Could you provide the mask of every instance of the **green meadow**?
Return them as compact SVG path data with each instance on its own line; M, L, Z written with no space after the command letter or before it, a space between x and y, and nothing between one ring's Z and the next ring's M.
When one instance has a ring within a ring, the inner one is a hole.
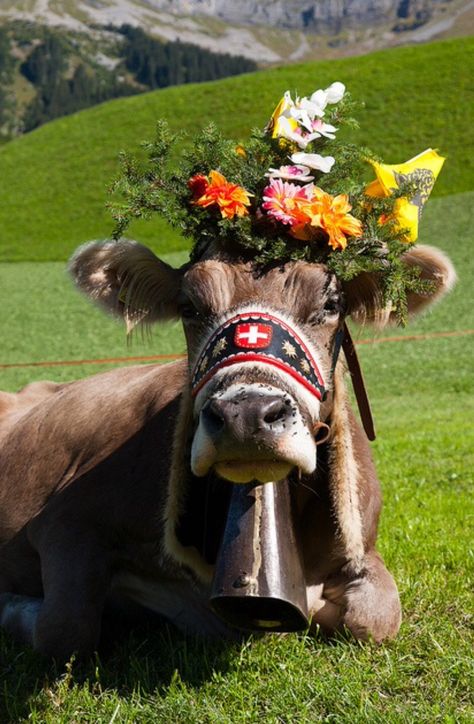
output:
M7 199L1 211L3 261L0 265L1 317L0 389L14 390L36 379L70 380L110 368L107 364L35 367L14 364L182 353L185 345L177 323L155 329L151 338L126 340L123 326L101 314L74 291L65 273L63 260L78 242L106 234L111 225L102 211L107 181L115 170L114 154L151 131L155 117L162 113L190 128L212 114L228 132L243 138L248 121L263 124L278 95L288 87L304 91L340 78L366 99L360 136L389 161L403 160L432 144L449 157L423 218L420 241L442 248L454 261L460 280L450 295L433 310L404 329L354 329L378 433L373 449L385 498L378 546L400 588L404 620L397 640L382 645L362 644L342 636L329 641L302 635L253 637L243 645L225 645L182 635L164 623L142 623L131 632L124 627L88 666L58 669L0 633L0 721L44 724L166 722L189 723L351 723L473 722L474 716L473 525L474 405L472 288L474 281L472 241L474 193L472 162L465 148L473 115L467 97L467 64L471 41L465 40L397 50L337 62L288 67L226 81L113 102L57 122L0 149L0 163L6 162L0 180ZM166 230L154 246L174 265L186 260L183 242ZM136 236L149 242L160 226L138 226ZM422 338L384 342L384 338L415 336Z

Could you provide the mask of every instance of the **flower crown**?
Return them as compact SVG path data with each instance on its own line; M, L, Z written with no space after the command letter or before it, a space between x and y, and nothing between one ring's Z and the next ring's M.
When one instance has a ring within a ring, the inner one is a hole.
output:
M309 97L292 99L290 92L284 94L265 129L253 131L244 146L224 138L213 124L208 125L191 145L183 143L183 135L173 135L165 122L159 121L154 141L143 143L148 159L143 163L122 153L122 173L112 187L125 201L110 205L116 224L113 236L119 239L133 218L147 218L156 212L193 241L191 259L198 259L210 248L220 248L234 257L251 259L264 265L300 259L325 263L341 280L348 280L365 271L379 272L385 303L391 303L401 322L405 321L407 291L423 292L424 287L415 270L403 264L401 259L408 246L416 242L422 210L445 159L430 148L407 162L396 165L385 165L366 149L338 140L337 135L343 125L357 125L351 115L354 105L341 82L335 82L324 90L317 90ZM178 143L181 147L181 162L170 163L170 151ZM375 178L368 183L366 170L371 167Z

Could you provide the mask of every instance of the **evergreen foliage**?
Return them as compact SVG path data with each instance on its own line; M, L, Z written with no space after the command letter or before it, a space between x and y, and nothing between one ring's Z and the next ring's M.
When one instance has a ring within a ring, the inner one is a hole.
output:
M35 86L37 93L26 109L23 119L24 130L29 131L54 118L72 113L109 99L134 93L138 90L111 77L107 77L87 68L84 63L78 64L69 78L71 50L60 36L48 32L43 42L37 45L20 67L20 71L27 80Z
M0 81L4 82L6 80L10 80L11 72L13 65L13 59L11 53L11 42L7 32L4 28L0 28Z
M256 64L252 61L241 56L215 53L192 44L179 41L164 43L148 36L141 28L124 25L119 29L126 39L124 54L127 69L134 74L137 81L151 89L161 88L179 84L212 80L251 71L256 69Z
M67 68L67 60L68 52L63 42L56 35L48 33L44 41L35 47L24 63L22 64L20 69L22 73L33 85L40 86L49 86L55 84Z
M401 260L407 249L406 229L400 229L393 215L397 198L411 195L412 190L407 184L391 195L383 198L368 197L365 192L367 181L365 170L368 160L373 157L369 150L354 145L331 140L330 150L336 161L330 173L311 170L315 175L314 184L330 195L348 194L354 215L362 224L362 234L349 238L345 249L330 249L325 231L309 241L302 241L290 235L288 227L266 214L262 207L264 191L269 182L265 175L270 167L278 168L288 163L288 154L298 149L292 142L273 137L269 129L254 130L244 148L223 137L214 124L209 124L195 139L191 148L182 150L179 164L169 162L171 150L182 140L182 136L172 134L166 122L159 121L154 140L142 144L145 154L144 162L126 153L121 154L122 171L111 190L122 198L109 205L116 223L113 238L120 239L133 219L148 219L157 212L185 236L193 240L192 259L198 259L209 246L217 244L236 258L251 259L263 267L295 260L325 263L341 280L349 280L365 272L377 272L380 276L384 303L391 304L401 324L406 324L407 291L427 292L427 285L418 278L419 271L408 268ZM197 204L189 182L196 176L206 177L214 170L218 170L226 179L244 189L252 198L249 214L226 219L217 207L202 207ZM330 123L356 125L351 113L354 105L347 95L345 99L327 113L325 120ZM322 154L329 139L321 137L311 142L311 153Z
M12 100L7 89L8 84L11 82L13 67L14 67L13 58L11 54L11 42L7 32L2 28L0 28L0 133L8 132L11 114Z
M117 66L112 69L99 64L91 54L95 46L84 46L84 38L77 34L62 32L28 23L13 23L0 29L0 131L8 136L15 129L30 131L46 122L111 99L177 84L212 80L257 69L255 63L242 57L215 53L187 43L175 42L163 43L146 35L143 30L125 25L120 28L112 26L106 29L115 34L116 40L112 40L109 50ZM15 103L11 91L15 72L26 79L34 89L34 96L25 104ZM21 63L17 56L23 56Z

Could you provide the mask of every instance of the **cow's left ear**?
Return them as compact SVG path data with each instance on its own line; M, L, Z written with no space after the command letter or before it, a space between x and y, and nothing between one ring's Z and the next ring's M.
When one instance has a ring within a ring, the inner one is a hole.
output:
M181 285L182 271L172 267L158 258L150 249L133 241L126 240L117 242L112 241L92 242L81 246L69 261L69 270L77 287L88 297L108 312L125 320L128 332L139 323L150 324L157 321L179 317L177 301Z
M432 289L427 294L408 293L407 297L409 318L417 315L442 298L454 285L457 278L455 270L449 258L441 251L433 247L422 245L417 245L407 250L403 257L403 261L407 266L420 268L420 279L431 282ZM373 323L380 326L396 321L396 315L383 305L379 274L364 273L343 285L347 300L348 312L357 323Z

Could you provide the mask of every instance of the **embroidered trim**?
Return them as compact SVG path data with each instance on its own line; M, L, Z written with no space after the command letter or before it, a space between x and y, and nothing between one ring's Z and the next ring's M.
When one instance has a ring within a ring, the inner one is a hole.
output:
M222 368L246 362L260 362L274 366L290 375L321 401L326 397L326 390L323 378L317 364L307 346L294 330L276 316L260 312L244 312L234 316L222 324L210 337L196 363L192 375L192 392L193 396Z

